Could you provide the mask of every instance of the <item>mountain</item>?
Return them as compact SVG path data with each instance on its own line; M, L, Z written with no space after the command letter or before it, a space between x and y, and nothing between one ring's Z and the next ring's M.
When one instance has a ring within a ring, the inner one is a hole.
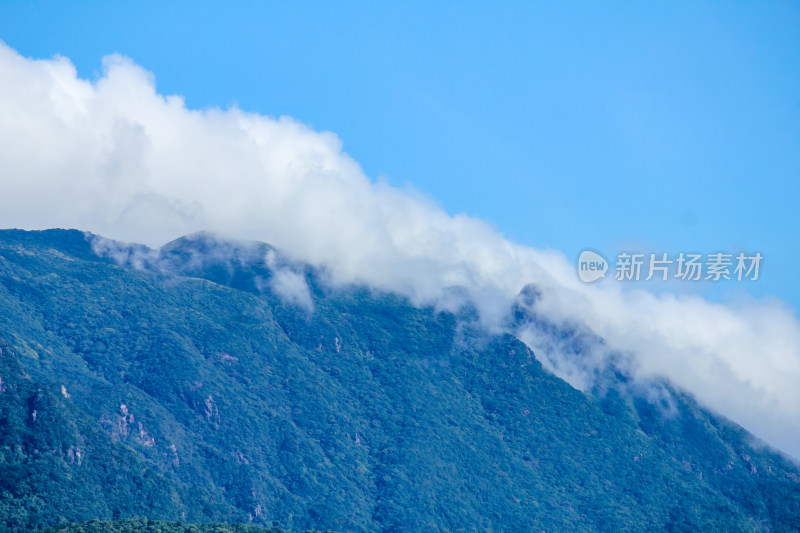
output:
M545 370L530 349L512 335L483 331L472 307L453 312L413 306L404 298L358 286L332 287L324 270L293 262L265 243L232 243L204 234L185 237L156 250L117 243L72 230L24 231L0 230L0 530L15 532L80 521L139 517L194 522L240 522L267 527L365 532L537 531L800 531L800 471L794 462L760 444L739 426L702 408L688 395L665 383L641 387L613 368L601 387L584 394ZM509 332L523 322L580 351L597 340L585 332L560 330L519 304L509 320ZM520 303L536 296L533 286L520 294Z

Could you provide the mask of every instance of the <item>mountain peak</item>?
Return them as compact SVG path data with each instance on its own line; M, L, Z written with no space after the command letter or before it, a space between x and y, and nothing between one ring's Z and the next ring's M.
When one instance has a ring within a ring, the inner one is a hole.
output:
M282 300L278 272L288 288L314 280L306 271L268 260L269 245L224 243L206 233L177 240L157 251L129 245L123 268L97 257L48 252L54 243L76 247L78 233L0 233L0 338L4 340L0 380L14 385L0 393L0 519L7 531L22 531L72 520L137 516L198 522L230 521L297 529L336 529L356 532L429 531L432 523L442 531L664 530L789 531L800 522L800 470L780 455L756 445L747 431L699 406L690 396L662 382L639 388L612 376L601 389L582 392L549 372L544 358L510 334L485 331L466 315L414 305L400 296L355 288L313 292L313 310ZM576 331L549 329L541 315L539 333L554 343L593 342ZM173 269L134 268L136 253L167 262ZM253 249L258 262L243 261ZM530 288L521 297L536 297Z

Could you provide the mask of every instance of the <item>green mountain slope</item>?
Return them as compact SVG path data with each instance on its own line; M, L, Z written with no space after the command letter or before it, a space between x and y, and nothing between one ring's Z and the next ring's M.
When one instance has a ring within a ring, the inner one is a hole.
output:
M750 444L753 439L739 427L698 407L689 397L666 387L672 408L652 404L620 383L589 397L545 371L528 348L510 335L489 335L481 330L468 307L458 314L415 308L402 298L357 287L327 288L324 272L288 262L266 245L221 243L202 235L175 241L159 252L103 245L126 267L95 254L83 233L75 231L22 232L0 231L0 529L18 531L80 520L138 517L195 522L248 522L262 526L349 531L800 531L800 471L783 457ZM312 306L287 294L284 280L306 280Z

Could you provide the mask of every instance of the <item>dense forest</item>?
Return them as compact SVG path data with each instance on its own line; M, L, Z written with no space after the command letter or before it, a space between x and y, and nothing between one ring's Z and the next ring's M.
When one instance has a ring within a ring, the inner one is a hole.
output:
M532 351L512 335L515 322L536 321L548 335L572 336L521 310L510 315L508 333L486 333L469 305L456 312L414 306L403 298L357 286L331 287L322 271L289 260L266 244L221 242L205 234L183 238L156 251L95 240L79 231L28 232L0 230L0 531L170 531L259 533L265 528L366 532L497 531L800 531L800 471L792 461L762 445L740 427L702 408L689 396L662 382L658 400L631 385L625 375L613 375L593 393L580 392L544 369ZM160 520L200 523L246 523L252 526L188 526Z
M288 533L284 530L279 528L271 528L267 529L251 525L237 524L187 524L179 522L168 522L156 520L140 519L128 519L115 521L103 521L97 520L88 522L68 524L47 529L44 533ZM334 533L308 530L302 533Z

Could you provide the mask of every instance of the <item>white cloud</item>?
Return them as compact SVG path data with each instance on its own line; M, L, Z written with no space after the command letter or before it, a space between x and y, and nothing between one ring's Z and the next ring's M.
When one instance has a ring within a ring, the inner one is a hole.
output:
M75 227L113 238L157 246L176 237L202 230L268 242L295 258L329 268L336 282L358 281L407 295L417 302L441 301L449 286L464 286L478 303L486 324L499 324L511 299L528 283L536 283L542 294L536 309L556 323L582 322L606 340L608 348L633 353L634 370L641 376L662 375L695 394L706 405L730 417L773 444L800 457L800 323L780 302L760 301L739 307L714 304L695 298L624 291L612 283L588 287L579 283L570 262L561 254L512 244L483 221L461 215L450 216L427 199L368 179L355 161L341 151L341 143L333 133L316 132L289 118L272 118L235 109L188 110L180 97L158 95L151 75L120 55L105 58L103 76L92 82L79 79L68 59L28 60L0 43L0 227L28 228ZM605 357L600 351L577 365L533 333L520 332L551 368L580 387L594 367L604 365ZM273 280L275 290L303 307L311 301L301 275L282 270Z
M313 311L314 307L309 286L304 275L302 273L294 271L291 267L285 265L281 265L275 252L271 250L267 252L265 263L270 267L272 275L269 281L270 288L286 303L298 306L309 311Z

